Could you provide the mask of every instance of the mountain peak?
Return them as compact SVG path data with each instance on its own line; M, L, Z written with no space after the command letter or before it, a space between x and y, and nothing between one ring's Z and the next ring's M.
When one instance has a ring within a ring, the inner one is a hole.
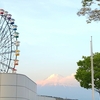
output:
M37 81L37 84L41 86L50 85L48 86L54 85L54 86L58 85L63 86L77 86L78 84L79 83L75 80L74 75L75 74L70 74L72 75L64 77L61 75L57 74L53 74L51 75L44 80Z
M57 79L63 78L64 77L58 74L53 74L51 75L47 78L48 80L56 78Z

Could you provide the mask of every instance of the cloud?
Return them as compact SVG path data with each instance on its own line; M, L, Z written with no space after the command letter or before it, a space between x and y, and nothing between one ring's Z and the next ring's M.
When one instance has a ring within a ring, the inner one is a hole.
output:
M41 86L49 85L53 85L57 86L55 85L69 86L79 86L79 83L75 80L74 75L75 74L72 74L69 76L64 77L60 75L56 74L53 74L47 78L43 80L37 81L36 83Z

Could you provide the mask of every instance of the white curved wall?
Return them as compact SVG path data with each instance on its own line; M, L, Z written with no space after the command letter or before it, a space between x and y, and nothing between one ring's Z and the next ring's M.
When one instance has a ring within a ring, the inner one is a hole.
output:
M0 100L36 100L37 98L37 93L36 95L37 90L37 86L36 83L35 83L30 79L26 76L21 74L9 73L5 73L7 74L0 74Z

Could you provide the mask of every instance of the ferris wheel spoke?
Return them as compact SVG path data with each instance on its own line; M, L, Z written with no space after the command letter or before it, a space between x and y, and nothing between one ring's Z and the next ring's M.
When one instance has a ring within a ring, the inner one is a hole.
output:
M6 29L7 25L6 23L6 25L1 32L2 33L4 33Z
M1 29L3 29L2 32L6 29L7 25L9 29L11 27L11 23L9 26L9 22L8 22L4 20L1 26ZM3 26L4 26L4 27L3 28Z
M0 23L1 25L4 20L4 17L5 16L1 15Z
M0 35L0 41L2 41L6 34L7 34L8 30L3 30L1 34Z
M5 68L6 70L9 66L7 62L5 62L1 61L0 64L0 70L2 67L3 70L1 71L6 71Z
M4 37L6 36L1 36L0 42L5 40L10 36L8 35L9 36ZM7 32L7 31L6 30L6 32ZM5 35L5 34L4 33L4 35Z
M13 46L10 44L4 44L0 46L0 49L5 49L11 47L9 46Z
M16 59L11 59L4 55L2 58L3 61L11 60L14 61Z
M4 48L4 49L8 48L7 49L11 47L11 46L15 46L15 44L11 43L13 44L6 45L8 44L5 44L0 47L0 49Z
M0 41L2 41L4 38L7 32L6 30L5 35L3 31L3 35L1 37Z
M3 44L5 42L7 42L12 41L10 40L11 36L10 35L6 35L5 37L0 40L1 43L3 40ZM8 41L8 40L9 40L9 41Z
M7 71L5 70L1 70L5 68L1 68L0 71L0 73L5 73Z
M0 64L5 65L7 67L8 67L10 66L2 62L0 62Z
M0 19L0 25L2 21L2 15Z
M5 19L2 24L1 22L1 28L2 30L5 22ZM0 33L2 31L1 29Z
M1 42L7 33L8 31L7 29L3 35L2 35L1 40Z
M16 52L14 51L8 51L10 52L6 52L0 53L0 55L6 54L10 54L12 52Z
M11 43L10 39L9 41L6 41L2 43L4 44L0 46L0 48L4 47L5 48L13 46L13 47L16 46L15 43L15 41Z
M12 46L14 46L10 44L8 45L2 45L0 48L1 50L2 48L5 49L7 48L7 49L11 47Z
M4 62L8 60L11 60L6 57L3 57L2 60ZM6 58L7 58L7 59L6 60Z
M9 29L8 27L7 29L7 24L4 29L2 31L3 34L1 36L1 42L7 33Z
M1 32L2 28L0 25L0 30Z
M6 49L1 51L0 55L8 54L10 54L8 53L12 51L8 48L6 48Z
M0 54L4 53L3 54L5 53L3 52L10 52L8 51L12 52L11 48L10 44L8 47L2 48L1 49L0 53L1 52ZM14 51L13 50L13 52L14 52Z
M11 46L15 46L14 42L10 43L12 42L9 40L5 41L4 41L2 45L0 45L0 49L4 47L5 48Z
M9 48L12 46L10 45L7 47L5 47L5 51L3 52L11 51Z
M1 61L0 64L1 64L0 68L1 66L3 69L6 68L9 69L7 68L11 65L7 64L10 62L8 61L4 61L6 62ZM4 67L4 68L3 68L3 67Z
M5 42L9 41L10 37L10 35L6 35L1 41L1 42Z
M11 59L3 59L2 62L6 62L5 63L9 61Z

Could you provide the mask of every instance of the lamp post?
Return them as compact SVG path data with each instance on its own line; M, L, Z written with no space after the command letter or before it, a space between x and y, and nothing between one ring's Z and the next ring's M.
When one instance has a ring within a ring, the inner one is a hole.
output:
M94 98L94 75L93 62L93 52L92 39L92 35L91 38L90 44L91 52L91 76L92 88L92 100L96 100Z

